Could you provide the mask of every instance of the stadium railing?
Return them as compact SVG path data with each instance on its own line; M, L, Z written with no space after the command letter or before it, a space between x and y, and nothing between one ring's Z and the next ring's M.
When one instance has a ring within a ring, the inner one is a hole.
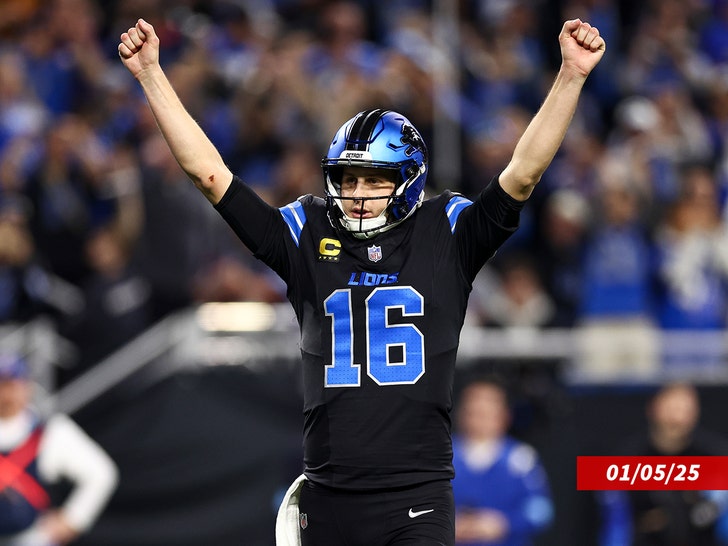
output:
M63 386L55 388L53 384L53 366L66 366L77 349L56 333L50 323L42 319L25 324L6 324L0 327L0 351L15 351L25 354L33 367L47 406L70 414L135 375L137 385L150 384L179 370L223 365L242 366L252 371L268 370L272 367L296 366L299 359L299 331L293 312L288 304L273 305L253 302L236 303L207 303L168 316L136 338ZM616 372L594 373L594 369L584 366L584 337L581 329L482 328L466 324L462 332L458 360L458 367L474 366L484 362L517 363L537 366L558 364L564 383L619 385L627 383L659 383L668 380L682 379L704 384L728 384L728 337L724 331L655 331L656 349L654 367L632 374L628 361Z

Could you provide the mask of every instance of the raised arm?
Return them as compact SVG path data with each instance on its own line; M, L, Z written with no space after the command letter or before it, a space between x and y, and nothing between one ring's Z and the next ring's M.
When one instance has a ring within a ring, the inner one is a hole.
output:
M159 50L160 42L152 25L140 18L136 25L121 35L118 50L122 62L140 84L161 132L177 161L188 176L209 201L214 204L219 202L232 180L232 174L215 147L185 108L164 73L159 62Z
M562 61L559 71L551 88L539 110L527 127L516 146L511 160L500 176L499 181L502 188L515 199L524 200L528 198L560 147L575 112L582 89L587 77L603 56L606 45L597 28L576 19L565 22L559 36Z

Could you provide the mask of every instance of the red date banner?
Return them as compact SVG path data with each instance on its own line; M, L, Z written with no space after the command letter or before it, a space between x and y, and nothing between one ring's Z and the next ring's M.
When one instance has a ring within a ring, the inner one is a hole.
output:
M577 456L577 490L728 490L728 456L696 456L692 457L676 456Z

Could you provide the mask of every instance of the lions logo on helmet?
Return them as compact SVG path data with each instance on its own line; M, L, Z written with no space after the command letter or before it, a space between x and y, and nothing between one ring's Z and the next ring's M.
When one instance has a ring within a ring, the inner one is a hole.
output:
M325 185L326 200L330 218L335 227L342 226L359 238L368 238L392 228L413 214L422 202L428 167L427 149L419 132L405 116L391 110L375 109L361 112L345 123L334 136L327 155L322 161ZM343 168L348 166L390 169L395 172L395 189L391 196L384 197L390 202L381 216L375 218L355 219L347 216L342 205L341 184Z

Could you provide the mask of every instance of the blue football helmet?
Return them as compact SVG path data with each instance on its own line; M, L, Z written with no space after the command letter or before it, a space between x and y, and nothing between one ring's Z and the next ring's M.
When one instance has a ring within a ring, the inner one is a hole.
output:
M419 132L405 116L390 110L376 109L361 112L345 123L334 136L327 155L322 161L325 185L326 200L330 218L335 227L342 226L359 238L368 238L392 228L413 214L424 198L424 188L428 170L428 159L426 146ZM348 166L387 169L394 171L395 189L391 195L364 199L389 199L388 205L381 215L375 218L357 219L346 216L342 203L341 184L343 169Z

